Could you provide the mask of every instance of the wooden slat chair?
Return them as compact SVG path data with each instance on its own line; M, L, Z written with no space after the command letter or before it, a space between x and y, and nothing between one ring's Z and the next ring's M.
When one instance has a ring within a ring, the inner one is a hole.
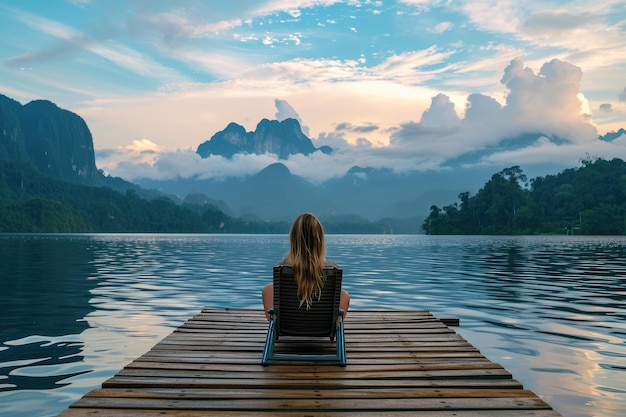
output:
M286 264L273 267L274 306L267 311L271 315L262 360L262 366L268 366L270 360L290 360L333 361L338 362L340 366L346 366L346 356L343 319L344 311L339 308L340 304L342 277L342 269L335 267L328 267L324 269L326 280L319 300L314 296L311 308L307 310L306 306L300 307L297 295L297 285L295 281L292 268ZM310 338L328 337L331 341L335 341L335 354L321 353L300 354L275 352L275 344L281 336L292 336Z

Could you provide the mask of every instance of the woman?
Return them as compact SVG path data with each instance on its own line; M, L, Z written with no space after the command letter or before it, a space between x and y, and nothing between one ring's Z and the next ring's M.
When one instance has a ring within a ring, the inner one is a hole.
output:
M320 294L324 278L323 270L325 266L334 266L334 263L325 261L326 252L323 227L317 218L312 213L303 213L295 220L290 231L290 250L280 263L290 265L294 271L294 277L298 286L297 295L301 306L306 304L307 310L311 305L315 296ZM273 284L267 284L262 291L262 296L266 317L270 319L268 309L273 306ZM347 314L350 300L348 292L342 289L340 300L340 307Z

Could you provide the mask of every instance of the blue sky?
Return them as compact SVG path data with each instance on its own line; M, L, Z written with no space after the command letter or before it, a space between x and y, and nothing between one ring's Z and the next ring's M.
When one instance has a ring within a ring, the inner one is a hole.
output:
M252 131L261 119L297 118L316 146L329 145L338 150L334 155L296 156L284 162L294 173L319 181L343 174L354 165L410 170L439 169L469 153L484 155L473 164L495 166L554 164L555 169L574 166L585 155L626 158L626 136L609 143L597 141L597 136L626 126L626 1L536 1L505 0L475 1L405 0L401 1L319 0L232 1L0 0L0 92L23 103L44 98L83 117L92 131L99 168L128 179L200 175L205 177L252 174L277 159L272 155L236 157L233 161L217 157L201 160L194 152L198 145L233 121ZM546 137L525 146L502 147L501 140L529 132L543 132Z

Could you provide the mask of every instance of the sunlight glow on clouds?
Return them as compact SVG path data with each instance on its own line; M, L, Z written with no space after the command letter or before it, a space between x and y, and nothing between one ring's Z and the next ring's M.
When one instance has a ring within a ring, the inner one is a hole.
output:
M559 160L563 167L574 166L585 154L610 158L626 156L626 146L620 141L609 143L597 140L597 130L589 123L584 98L580 93L581 69L571 64L557 60L546 62L536 74L519 59L514 59L505 69L501 81L509 89L503 105L485 94L472 94L467 97L465 113L462 118L447 95L440 93L432 97L430 106L422 112L419 122L408 121L389 131L390 141L388 145L373 147L365 137L352 143L346 140L345 133L365 135L381 129L375 124L354 125L347 123L338 124L334 132L320 134L314 141L316 146L327 145L336 149L330 156L319 152L308 156L294 155L282 162L295 174L317 183L344 175L354 166L391 169L397 172L443 168L447 161L482 150L491 149L487 154L471 163L477 166L554 163ZM194 151L161 152L151 163L145 158L138 160L136 169L129 161L133 158L125 156L117 166L113 163L108 166L113 174L132 179L145 177L164 179L180 177L221 178L231 175L252 175L271 163L279 161L275 155L236 155L232 161L214 156L203 160ZM547 134L530 144L522 144L510 149L502 149L499 145L503 139L514 139L521 134L540 132ZM299 114L287 100L274 99L278 121L290 117L302 122ZM154 151L158 148L149 141L140 141L125 149L132 152Z
M262 118L296 118L317 146L327 145L337 150L331 155L295 156L284 162L292 172L317 181L339 176L355 165L402 170L447 169L461 157L464 164L512 164L550 162L559 167L573 166L586 154L613 157L624 156L624 141L598 142L597 135L626 126L626 35L624 1L495 0L481 1L403 0L393 1L349 0L278 0L235 2L128 2L52 0L48 2L18 2L0 5L0 24L5 30L0 45L4 62L0 67L0 92L20 101L44 98L83 117L92 131L100 169L127 179L252 175L277 159L272 155L239 155L231 160L215 157L200 159L193 149L233 121L251 131ZM520 134L540 133L546 137L533 143L512 143Z

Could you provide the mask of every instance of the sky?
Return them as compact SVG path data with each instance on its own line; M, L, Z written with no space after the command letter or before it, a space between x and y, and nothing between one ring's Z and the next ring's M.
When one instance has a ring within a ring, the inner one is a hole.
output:
M626 127L626 1L504 0L399 0L395 1L347 0L196 1L186 0L0 0L0 92L24 104L37 99L48 100L83 117L92 132L98 168L127 180L251 175L279 159L272 155L237 155L231 160L217 156L201 159L195 152L198 146L233 121L252 132L262 119L296 118L317 147L327 145L336 150L333 154L296 155L283 162L294 173L317 182L344 175L354 165L399 171L450 169L450 163L468 154L481 155L474 166L549 166L557 171L578 165L584 157L626 158L626 134L608 143L597 137ZM504 146L502 141L533 131L545 135L531 143Z

